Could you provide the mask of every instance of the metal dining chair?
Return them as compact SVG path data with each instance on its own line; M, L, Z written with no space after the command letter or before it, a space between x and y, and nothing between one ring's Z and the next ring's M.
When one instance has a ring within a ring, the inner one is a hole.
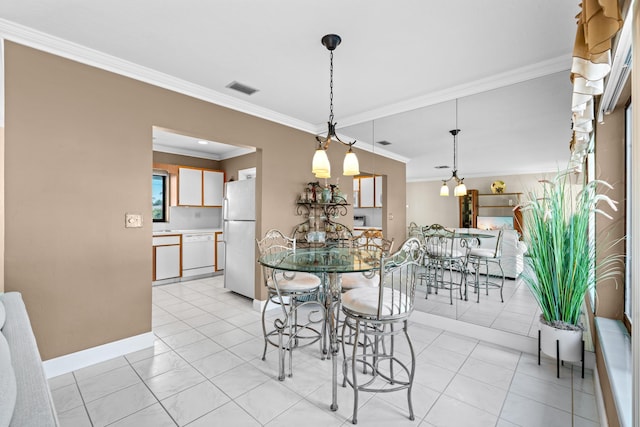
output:
M369 229L364 231L359 235L354 237L350 240L349 245L369 253L373 259L378 259L389 254L392 250L394 239L388 239L384 238L382 231L377 229ZM369 287L378 285L378 279L375 271L363 273L343 273L341 279L342 290L344 291L360 287Z
M359 334L365 334L370 336L366 346L352 344L350 356L345 355L343 363L343 387L348 383L353 389L354 395L352 424L357 424L358 398L359 392L390 392L406 390L410 420L414 420L414 416L411 394L415 370L415 354L411 340L408 334L408 320L414 308L415 292L417 273L422 257L423 248L418 238L411 238L404 242L400 250L381 259L379 270L379 285L375 287L363 287L350 290L342 294L342 310L345 316L342 332L342 341L344 346L346 332L355 334L354 343L360 343ZM395 352L395 337L401 334L407 341L411 362L405 363Z
M467 254L466 250L458 249L455 244L455 232L449 230L438 224L435 224L425 228L423 232L425 251L425 264L427 271L427 290L425 298L428 298L430 284L435 290L436 295L439 289L449 290L450 296L450 304L453 304L453 289L458 287L461 300L463 296L463 283L466 279L466 270ZM459 280L454 279L459 274Z
M500 230L497 236L495 246L488 248L479 247L470 249L468 264L472 266L474 271L474 277L472 284L477 295L477 302L479 302L480 294L480 287L484 284L486 295L489 295L489 288L495 288L500 290L501 302L504 302L503 295L503 290L505 279L505 275L501 263L503 234L504 230ZM489 272L489 264L496 264L501 273L499 282L491 280ZM480 282L479 274L484 274L484 281ZM484 267L484 273L480 272L482 267Z
M264 348L261 360L265 360L268 343L279 349L279 380L284 380L285 372L285 355L289 355L288 376L292 377L292 370L293 360L292 353L294 349L312 344L319 341L322 354L326 354L324 341L326 322L326 315L323 302L320 298L321 290L321 279L312 273L284 271L262 266L265 285L268 290L268 297L262 311L262 324L264 340ZM281 253L285 256L295 250L295 240L286 236L278 230L272 229L257 243L261 257L267 254ZM270 304L276 304L280 309L280 314L276 315L273 324L273 329L267 330L266 313ZM301 309L308 307L312 309L306 313L306 319Z

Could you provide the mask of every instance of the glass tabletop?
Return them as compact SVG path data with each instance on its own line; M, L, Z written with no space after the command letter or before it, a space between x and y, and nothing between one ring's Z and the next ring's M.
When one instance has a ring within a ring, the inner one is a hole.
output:
M359 272L369 271L377 268L379 259L376 256L376 254L369 251L352 248L334 248L320 247L318 248L309 248L278 252L261 256L258 260L259 263L268 267L281 270L317 273L336 273Z
M454 237L463 238L492 238L496 237L495 235L478 233L460 232L456 232L454 236Z

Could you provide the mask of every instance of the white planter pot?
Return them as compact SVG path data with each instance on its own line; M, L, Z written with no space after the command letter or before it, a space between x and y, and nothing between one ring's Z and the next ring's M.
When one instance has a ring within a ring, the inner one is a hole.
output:
M557 329L540 321L540 332L541 330L540 344L542 352L555 359L557 356L557 340L559 340L559 345L560 355L559 360L565 361L578 362L582 360L582 345L583 331L579 329L577 330Z

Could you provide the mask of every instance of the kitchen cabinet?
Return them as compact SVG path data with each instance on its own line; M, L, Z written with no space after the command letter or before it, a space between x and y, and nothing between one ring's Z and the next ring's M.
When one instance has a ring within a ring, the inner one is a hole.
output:
M220 171L203 170L203 206L218 207L222 206L223 201L224 183L224 173Z
M157 281L181 277L182 273L181 262L181 257L182 247L181 245L182 235L168 235L166 236L158 236L153 238L153 268L152 281Z
M220 171L188 167L178 167L178 206L185 206L216 207L221 207L222 203L224 187L224 172Z
M354 178L353 181L353 204L354 208L358 208L359 206L360 183L360 181L358 178Z
M220 271L224 269L225 261L225 251L224 234L221 232L215 232L216 252L216 258L215 271Z
M202 206L202 170L191 168L180 167L178 170L178 204L188 206Z
M381 208L383 205L383 176L378 175L376 176L368 176L354 177L353 182L354 206L356 208Z
M374 181L374 190L375 196L374 207L382 207L383 203L383 193L382 176L375 176Z
M375 194L374 192L375 184L373 175L368 177L363 177L359 178L360 184L360 201L358 207L361 208L367 208L374 207L375 199Z

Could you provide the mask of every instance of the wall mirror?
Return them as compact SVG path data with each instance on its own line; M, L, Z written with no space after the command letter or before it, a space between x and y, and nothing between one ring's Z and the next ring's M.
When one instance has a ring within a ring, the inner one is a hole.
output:
M566 165L569 159L571 85L568 70L476 93L469 92L457 98L453 97L419 108L339 129L340 133L359 140L358 145L369 144L370 149L382 154L387 150L407 158L407 225L412 221L422 225L439 223L447 227L459 227L458 198L453 196L453 184L449 181L450 197L440 197L439 192L443 180L452 175L454 145L450 130L459 128L457 160L458 177L464 178L467 189L476 189L481 193L491 193L490 186L494 180L505 180L508 192L525 192L534 188L538 179L548 176ZM481 292L479 304L472 289L468 288L468 301L460 300L454 291L453 305L449 303L449 291L439 291L438 295L431 294L425 299L425 285L419 285L416 309L430 313L525 336L534 336L537 332L537 305L522 280L506 279L503 291L504 303L500 301L500 293L490 289L488 296ZM504 259L503 263L514 261Z

